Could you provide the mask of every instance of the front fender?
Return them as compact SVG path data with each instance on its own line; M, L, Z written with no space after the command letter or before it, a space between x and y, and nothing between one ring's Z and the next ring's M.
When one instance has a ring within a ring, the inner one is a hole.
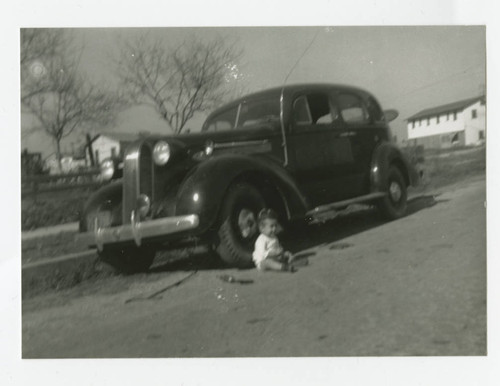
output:
M384 191L390 166L393 165L397 166L401 171L406 182L407 186L417 186L419 181L419 176L415 168L411 164L406 156L398 147L391 143L383 141L377 146L372 157L370 173L371 191L374 192Z
M208 230L216 220L224 197L230 185L238 180L254 183L261 187L269 188L278 192L285 205L288 218L304 216L308 207L307 199L300 191L287 171L280 165L264 157L230 154L215 157L201 164L185 178L177 194L176 215L191 214L198 214L200 221L199 230Z
M121 204L123 195L122 182L121 180L116 180L99 189L91 195L84 205L81 214L79 225L80 232L84 232L88 231L86 222L85 220L87 215L98 210L106 208L115 208ZM112 221L114 225L122 224L121 216L121 212L119 212Z

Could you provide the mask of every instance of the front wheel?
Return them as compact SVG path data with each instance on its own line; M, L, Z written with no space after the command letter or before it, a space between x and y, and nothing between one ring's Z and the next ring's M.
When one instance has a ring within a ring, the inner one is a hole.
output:
M156 253L154 249L145 247L128 246L130 247L116 248L104 248L102 252L98 252L100 260L109 265L121 273L130 274L147 271L152 264Z
M406 214L407 204L407 187L403 176L400 170L396 166L391 166L389 170L386 187L386 196L378 202L378 207L383 216L389 220L393 220L401 217Z
M215 250L223 261L229 265L241 268L248 268L253 266L252 254L255 241L259 233L258 226L258 212L265 207L265 202L260 192L253 186L245 183L241 183L232 186L228 192L223 205L221 213L215 246Z

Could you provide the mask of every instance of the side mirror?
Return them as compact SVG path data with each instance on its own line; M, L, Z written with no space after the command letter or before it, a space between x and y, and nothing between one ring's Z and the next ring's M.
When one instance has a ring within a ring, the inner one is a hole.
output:
M384 115L386 122L390 122L397 118L399 116L399 112L398 111L394 109L389 109L391 110L386 110L384 111Z

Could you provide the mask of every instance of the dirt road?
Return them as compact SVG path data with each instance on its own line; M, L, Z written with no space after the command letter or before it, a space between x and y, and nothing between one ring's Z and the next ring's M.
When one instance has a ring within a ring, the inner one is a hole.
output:
M269 273L263 274L253 270L241 271L210 266L200 258L174 266L160 267L148 275L113 279L98 286L98 290L76 288L61 294L34 298L23 302L23 358L102 357L197 357L298 356L486 355L486 231L485 180L480 179L433 196L419 196L410 202L410 215L397 221L384 223L369 210L310 227L288 240L288 246L300 256L308 256L309 264L293 274ZM245 283L227 283L217 277L222 274L232 275Z

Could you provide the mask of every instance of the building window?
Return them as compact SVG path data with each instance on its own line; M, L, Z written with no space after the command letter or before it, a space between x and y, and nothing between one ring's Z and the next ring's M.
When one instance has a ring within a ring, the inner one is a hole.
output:
M451 114L447 113L446 116L446 120L449 121L449 115Z
M454 121L457 120L457 112L453 112L453 119Z
M474 109L471 111L471 115L472 119L476 119L477 117L477 111L478 110Z
M479 140L483 140L484 138L484 130L480 130L478 133L479 136Z
M431 125L430 124L430 118L427 118L427 126Z
M415 121L412 121L412 127L414 130L415 126Z
M459 133L455 133L452 138L451 141L452 145L453 143L454 145L459 143Z
M440 122L440 117L438 114L436 117L436 123L439 124Z
M421 121L419 118L418 123L419 128L421 125Z

